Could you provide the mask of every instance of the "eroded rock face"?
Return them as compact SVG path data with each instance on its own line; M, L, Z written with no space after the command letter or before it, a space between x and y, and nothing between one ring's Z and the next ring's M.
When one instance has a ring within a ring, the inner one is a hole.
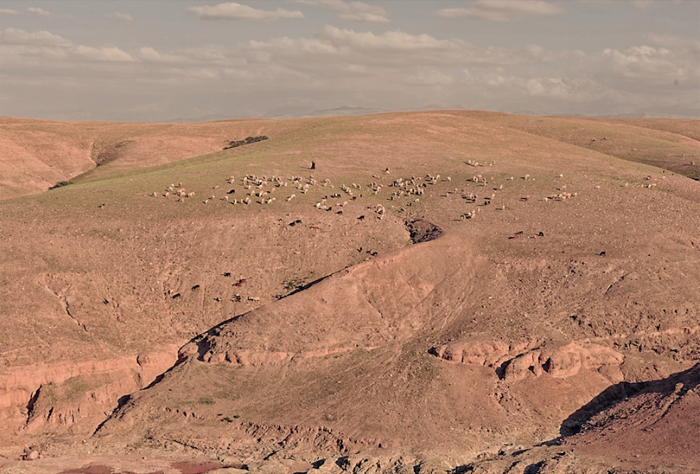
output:
M578 373L582 368L588 370L597 370L605 366L619 366L623 361L623 355L609 348L594 344L585 344L582 346L573 342L568 345L560 348L552 353L543 364L546 371L555 378L564 378L572 376Z
M436 225L423 219L417 219L407 224L407 226L411 234L411 240L416 244L437 239L443 235L443 230Z
M172 346L160 352L145 353L132 357L90 362L54 364L50 366L42 364L4 371L0 375L0 388L4 394L0 401L0 421L7 431L21 429L30 433L49 431L73 430L76 423L82 422L82 431L88 432L94 429L115 407L119 398L146 386L175 362L177 346Z
M552 348L534 340L519 343L507 344L501 341L458 341L433 348L431 353L447 361L494 368L501 378L510 381L522 380L529 374L539 377L545 372L555 378L567 378L576 375L581 370L599 371L604 368L601 373L613 382L617 382L619 369L613 369L621 365L624 359L622 354L610 348L597 344L572 342L568 345Z

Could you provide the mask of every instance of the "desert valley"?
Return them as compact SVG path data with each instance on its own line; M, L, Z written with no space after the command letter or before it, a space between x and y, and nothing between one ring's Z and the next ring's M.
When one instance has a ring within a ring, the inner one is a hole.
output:
M282 120L242 119L195 123L60 122L2 117L0 128L0 472L38 474L363 473L690 473L700 467L700 120L522 116L480 111L428 111Z

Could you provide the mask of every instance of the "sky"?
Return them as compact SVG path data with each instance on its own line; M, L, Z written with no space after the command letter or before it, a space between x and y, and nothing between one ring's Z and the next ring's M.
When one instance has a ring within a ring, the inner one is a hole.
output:
M430 107L474 109L526 114L607 116L640 114L700 118L700 0L400 0L384 1L318 0L242 0L238 3L194 0L72 1L0 0L0 115L58 120L157 121L210 120L230 118L277 117L410 110Z

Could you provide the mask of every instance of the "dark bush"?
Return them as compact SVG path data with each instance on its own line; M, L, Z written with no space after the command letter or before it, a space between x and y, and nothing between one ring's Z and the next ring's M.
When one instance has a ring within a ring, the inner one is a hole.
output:
M243 140L234 141L230 141L228 145L224 147L224 151L225 150L245 145L262 141L266 140L269 138L263 135L261 136L250 136Z

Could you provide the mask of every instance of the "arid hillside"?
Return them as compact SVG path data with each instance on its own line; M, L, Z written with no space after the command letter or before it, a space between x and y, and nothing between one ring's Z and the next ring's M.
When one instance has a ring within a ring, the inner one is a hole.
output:
M59 122L43 120L0 117L0 200L46 191L58 183L71 180L77 176L82 175L76 181L97 178L117 173L176 161L195 156L222 150L229 141L247 137L260 135L270 121L256 120L241 121L237 120L189 124L142 124L99 122Z
M700 203L698 122L517 116L482 112L448 111L273 121L248 120L176 125L35 122L41 134L52 133L53 160L46 165L74 183L50 191L0 200L0 424L0 468L6 472L86 472L90 466L117 473L188 472L183 461L236 472L380 473L693 472L698 460L700 329ZM22 149L30 121L6 119L3 145ZM99 139L110 158L97 168L90 152ZM269 139L225 150L227 142L260 135ZM72 149L85 151L84 166L58 156ZM13 154L12 163L27 163L27 175L39 176L35 162ZM14 195L42 190L25 186Z

